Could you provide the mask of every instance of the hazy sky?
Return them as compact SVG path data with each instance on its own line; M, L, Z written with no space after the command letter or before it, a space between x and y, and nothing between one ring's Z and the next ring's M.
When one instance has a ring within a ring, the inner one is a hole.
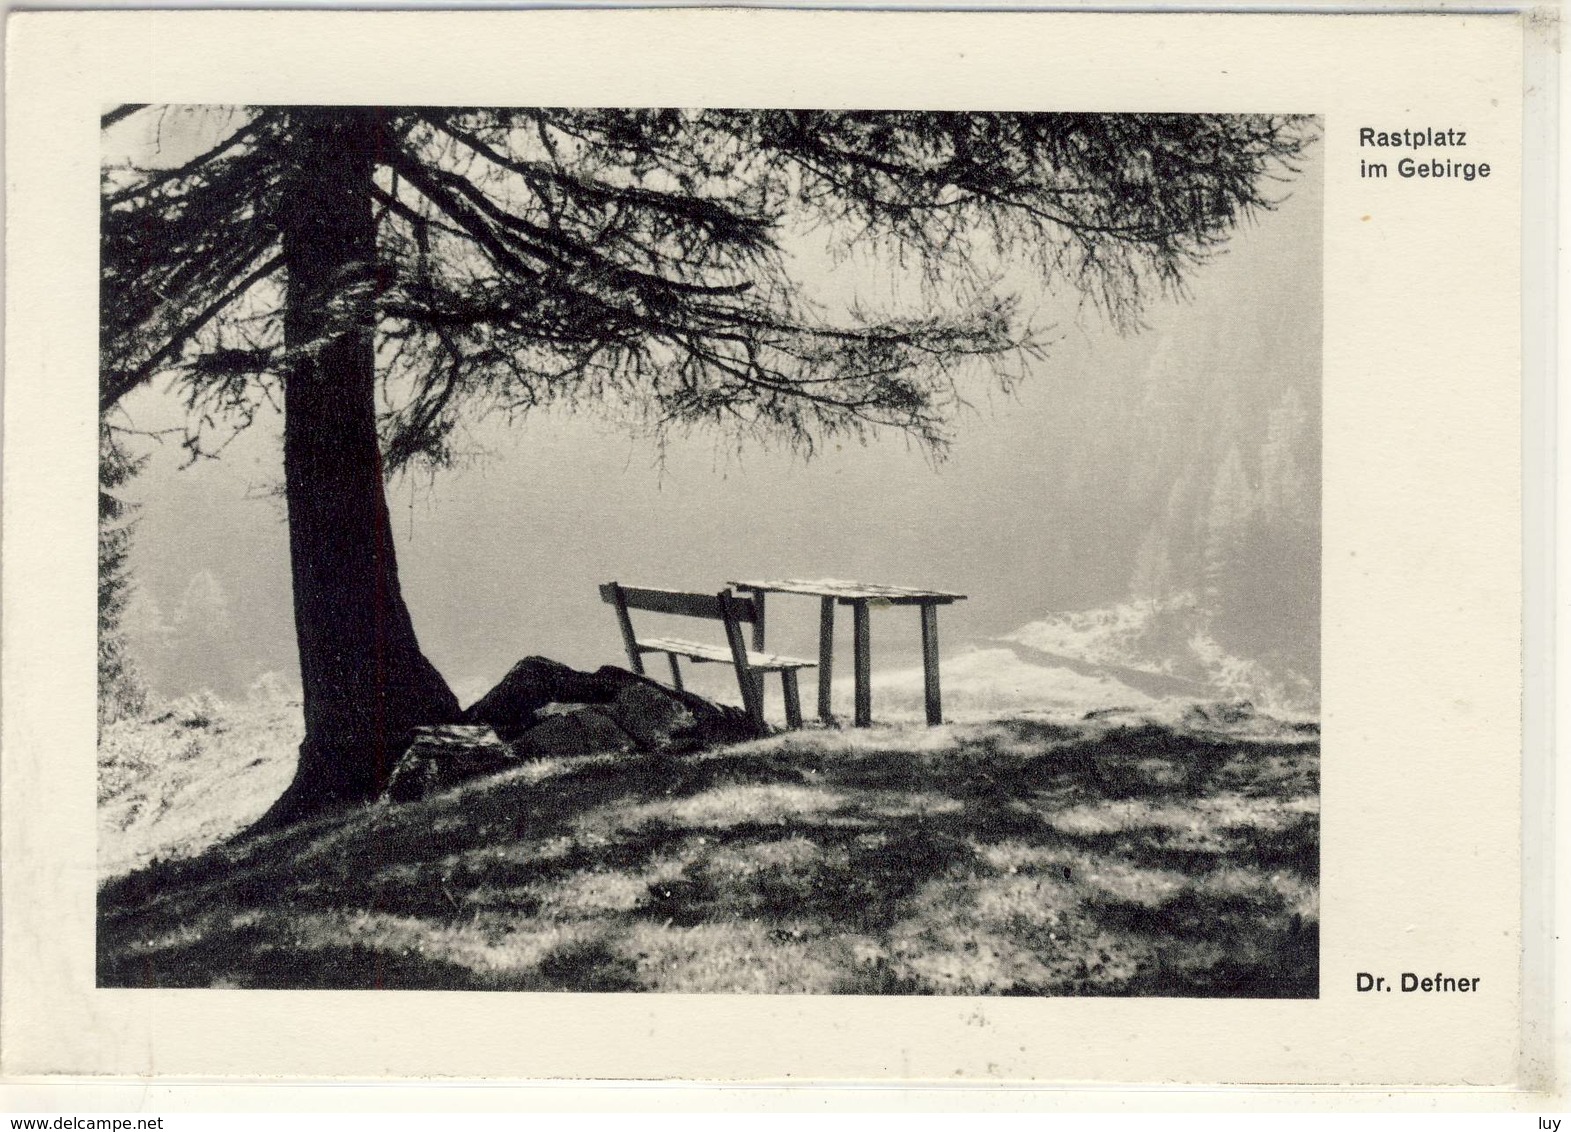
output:
M834 576L959 590L971 598L943 611L939 625L946 654L1002 634L1051 612L1095 608L1129 597L1136 550L1169 492L1147 480L1193 455L1204 476L1230 447L1257 450L1284 390L1296 389L1318 429L1321 319L1321 180L1317 145L1280 208L1237 234L1228 252L1193 276L1191 301L1155 304L1142 333L1120 337L1066 296L1040 299L1058 327L1049 354L1011 397L976 389L947 461L936 465L897 435L823 452L808 463L784 453L734 450L706 434L671 442L661 465L656 447L589 416L544 412L511 429L483 421L467 434L476 458L466 467L388 485L404 592L426 652L467 703L525 654L543 654L580 667L621 660L615 620L595 592L602 581L715 591L728 579L750 576ZM131 488L141 507L132 558L139 598L127 628L157 691L175 695L207 684L231 695L266 671L297 679L283 503L278 418L267 417L237 439L220 459L182 470L177 445L152 446L152 462ZM770 617L772 648L814 656L818 610L809 599L777 598ZM915 616L896 609L874 618L874 666L908 665L919 652ZM156 387L126 402L139 427L167 425L178 407ZM1318 587L1318 563L1309 564L1283 584Z

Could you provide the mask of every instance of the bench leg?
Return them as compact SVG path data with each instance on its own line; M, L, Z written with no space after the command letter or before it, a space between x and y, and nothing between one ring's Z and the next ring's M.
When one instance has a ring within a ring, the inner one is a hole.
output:
M865 600L856 600L853 604L855 706L854 711L854 725L858 727L871 726L870 642L869 606Z
M801 729L802 719L797 674L795 669L785 669L780 672L787 725L789 729Z
M765 592L754 592L751 598L755 611L755 619L752 629L752 647L754 651L761 652L765 651ZM759 704L760 720L765 696L764 679L761 674L755 677L755 695Z
M761 737L767 736L768 731L763 714L763 707L755 689L754 695L750 698L752 702L748 706L748 714L756 734Z
M836 599L832 597L822 597L821 602L820 650L818 682L818 699L817 708L820 719L827 724L832 724L834 720L831 703L834 629Z
M757 652L765 651L766 626L765 622L766 610L766 594L760 590L752 593L750 599L754 607L755 615L751 633L752 649ZM754 695L758 703L759 723L762 727L762 713L765 694L764 679L761 674L754 677L755 690Z
M674 653L667 653L671 672L673 687L677 690L683 690L684 687L679 667L678 656Z
M927 724L933 727L942 723L942 715L939 674L938 642L936 616L936 606L923 603L920 607L924 669L924 682L926 717Z
M619 627L623 638L630 671L640 675L645 674L640 650L637 645L624 594L621 587L615 583L609 583L608 588L612 596Z
M762 679L751 672L738 672L738 679L746 713L757 735L761 737L767 734L763 712Z

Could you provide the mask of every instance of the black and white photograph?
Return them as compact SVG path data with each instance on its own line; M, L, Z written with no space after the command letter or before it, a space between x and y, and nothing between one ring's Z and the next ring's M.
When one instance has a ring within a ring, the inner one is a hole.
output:
M1302 998L1320 994L1321 120L1295 114L120 104L101 117L96 980L99 987Z

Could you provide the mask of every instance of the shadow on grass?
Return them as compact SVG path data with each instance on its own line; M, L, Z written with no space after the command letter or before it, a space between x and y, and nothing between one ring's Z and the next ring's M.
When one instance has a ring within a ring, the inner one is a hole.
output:
M1311 997L1318 991L1318 757L1312 736L1272 740L1093 722L1077 728L1027 718L952 729L953 741L934 746L920 732L802 733L681 759L638 756L547 764L408 806L366 808L135 872L99 891L99 985L568 990L772 989L861 994L968 993Z
M461 990L494 989L491 982L463 965L415 953L357 943L319 945L306 950L281 946L275 934L261 927L213 933L207 938L190 942L179 949L180 962L155 961L151 955L143 958L140 971L134 967L122 973L130 978L106 982L101 973L99 984L170 988L223 986L280 989L383 989L416 986Z

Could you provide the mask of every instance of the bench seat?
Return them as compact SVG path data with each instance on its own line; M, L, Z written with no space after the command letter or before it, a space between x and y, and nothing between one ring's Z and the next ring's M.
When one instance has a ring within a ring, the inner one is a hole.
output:
M726 590L713 594L624 586L612 581L600 586L601 598L615 608L631 671L646 676L643 658L646 653L665 653L670 665L672 686L683 689L679 657L695 662L732 664L747 715L758 735L768 734L763 712L764 674L779 673L788 729L802 727L797 673L800 668L816 667L819 662L763 652L763 596L743 597ZM727 644L715 645L672 637L636 637L629 614L631 610L723 622ZM752 624L754 649L748 650L741 625Z
M676 654L696 661L732 664L734 659L730 648L673 638L656 637L638 639L636 643L640 651ZM748 669L763 671L784 671L817 666L818 662L774 654L749 651L746 653Z

